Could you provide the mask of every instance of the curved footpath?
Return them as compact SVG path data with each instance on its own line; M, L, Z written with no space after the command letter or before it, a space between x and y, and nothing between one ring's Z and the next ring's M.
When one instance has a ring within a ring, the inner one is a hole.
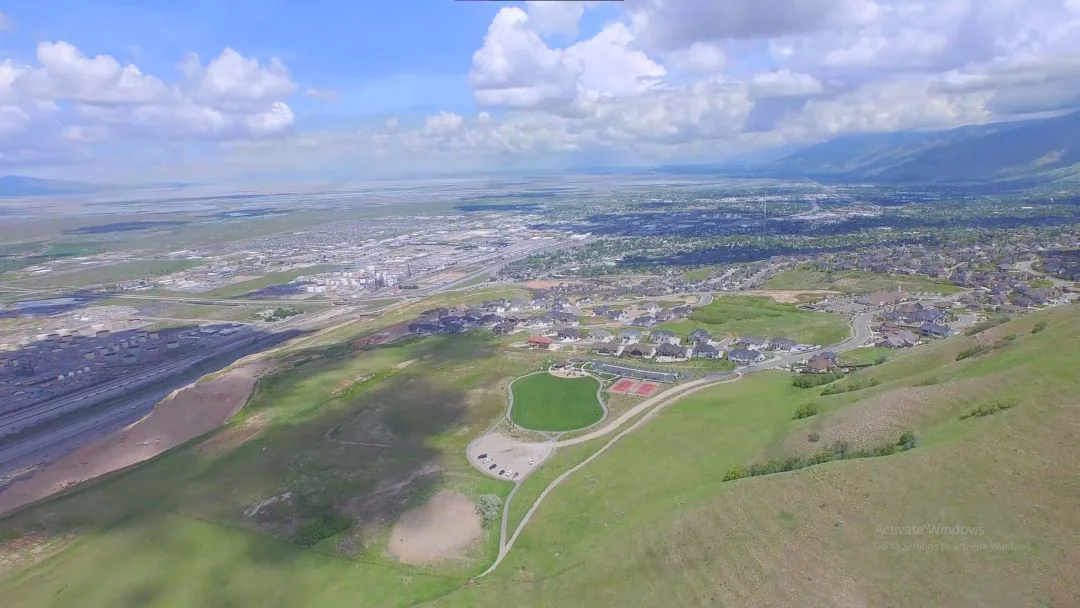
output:
M841 352L853 349L867 343L871 337L870 322L877 311L867 311L854 317L851 323L852 335L849 339L830 347L797 353L781 355L762 362L741 367L732 372L714 373L672 388L648 399L630 409L613 422L584 435L565 440L536 443L515 441L498 433L488 434L470 443L466 456L472 464L479 469L473 454L475 446L487 438L497 436L500 440L515 443L522 449L541 448L545 454L544 461L556 448L581 444L617 431L626 422L645 411L653 408L639 420L620 432L586 459L557 477L540 494L516 528L510 538L506 537L510 503L520 485L535 468L528 471L519 479L505 501L500 531L500 549L497 557L491 566L475 578L480 578L494 571L501 563L512 548L518 537L545 498L559 485L573 474L603 454L623 437L644 425L663 409L690 394L715 385L739 380L746 374L783 367L807 358L813 353L825 350ZM537 467L542 464L542 460L537 462Z

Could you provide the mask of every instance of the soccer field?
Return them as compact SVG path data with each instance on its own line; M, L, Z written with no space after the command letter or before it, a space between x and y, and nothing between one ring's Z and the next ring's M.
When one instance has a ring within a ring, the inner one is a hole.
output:
M527 429L543 431L566 431L579 429L593 424L603 418L603 409L597 399L598 382L592 377L570 378L558 378L546 373L539 373L521 378L514 382L512 390L513 398L511 417L515 423Z

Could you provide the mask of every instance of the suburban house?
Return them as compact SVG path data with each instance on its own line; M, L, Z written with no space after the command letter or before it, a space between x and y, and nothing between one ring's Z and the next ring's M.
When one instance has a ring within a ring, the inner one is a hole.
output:
M894 292L878 292L857 298L855 302L876 308L895 304L909 300L909 295L901 291Z
M919 343L919 337L910 331L904 330L894 330L884 332L884 338L875 345L888 348L905 348L914 346Z
M603 344L595 348L595 352L600 355L607 356L618 356L623 348L623 345L617 344Z
M687 349L684 347L665 342L665 343L659 345L656 352L658 358L683 360L688 358Z
M520 312L528 310L530 307L529 303L522 299L514 299L509 302L506 308L506 312Z
M640 309L649 314L655 314L661 311L663 309L655 303L648 303Z
M623 321L627 320L629 316L627 312L623 310L610 310L605 316L609 319L613 321Z
M768 349L775 351L779 351L792 352L796 350L798 346L797 342L793 340L785 338L775 337L769 340Z
M679 317L685 317L689 315L692 311L691 307L685 306L678 306L671 310L674 316Z
M765 360L765 355L756 350L750 349L744 349L742 348L733 350L728 353L728 359L733 362L745 364L760 362Z
M502 336L507 335L514 332L516 328L513 323L503 322L496 325L492 328L493 333L498 336Z
M619 338L622 343L627 344L631 344L639 342L642 337L642 333L640 331L632 329L627 329L619 332Z
M714 359L720 358L723 354L717 347L706 343L698 343L693 350L693 356L701 358Z
M696 329L689 334L689 341L696 343L707 343L712 342L712 338L711 334L707 331L703 329Z
M769 341L763 338L752 336L741 337L736 343L748 350L762 350L768 348L769 344Z
M597 306L592 311L592 316L601 316L606 317L613 310L609 307L605 306Z
M650 358L656 354L656 347L652 345L636 343L638 344L631 344L624 347L622 353L624 355L635 357Z
M835 358L827 356L827 353L818 353L813 356L806 362L805 367L806 371L813 373L826 373L837 370L839 368L837 360Z
M668 309L663 309L654 314L654 316L658 321L663 322L673 319L675 315Z
M607 343L614 341L614 335L609 331L602 329L593 329L589 331L588 338L595 342Z
M553 343L551 339L543 336L535 335L529 338L528 344L530 348L537 349L549 349Z
M946 338L952 334L951 328L933 323L929 322L920 325L920 331L921 335L936 338Z
M650 338L655 343L669 343L677 346L681 341L675 332L667 330L660 329L650 332Z
M575 342L581 339L582 335L579 329L571 327L561 328L557 333L557 337L560 342Z
M657 321L655 317L651 316L641 316L634 319L631 324L638 327L651 327L656 325Z
M494 326L504 321L504 318L500 315L492 313L489 313L482 316L479 321L478 324L489 327Z
M575 327L580 325L580 321L577 315L565 312L556 312L551 315L555 321L563 325Z
M428 336L437 334L442 332L443 326L437 323L421 322L410 324L409 329L410 334L421 336Z

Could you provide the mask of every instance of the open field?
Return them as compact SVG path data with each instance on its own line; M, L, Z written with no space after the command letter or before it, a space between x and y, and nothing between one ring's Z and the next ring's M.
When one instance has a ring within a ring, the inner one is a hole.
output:
M567 431L579 429L593 424L602 418L603 410L597 399L598 382L591 377L569 378L558 378L546 372L517 379L512 386L514 400L511 415L513 422L526 429L542 431Z
M251 292L275 285L283 284L293 280L300 276L318 274L332 271L335 267L331 265L317 265L309 267L287 271L270 273L260 277L227 285L198 294L199 297L214 298L226 298L242 296Z
M857 373L844 382L874 379L876 386L822 398L819 391L795 388L788 373L765 372L696 393L673 405L558 487L541 506L498 571L468 585L493 555L496 527L458 557L434 567L404 565L386 550L393 524L447 490L475 499L480 494L506 495L510 485L480 476L462 457L464 445L502 413L508 379L541 365L540 354L500 349L496 340L478 334L417 340L356 353L345 346L290 353L279 362L289 368L261 382L252 402L229 427L130 471L0 522L0 538L16 539L32 530L38 539L76 539L43 562L15 567L0 582L0 593L11 606L220 605L401 606L433 599L436 606L787 606L1068 605L1080 592L1075 570L1080 561L1080 478L1075 469L1080 418L1075 396L1080 389L1080 310L1072 306L1015 320L981 334L934 343ZM724 482L730 468L791 455L812 429L823 437L892 441L902 428L917 431L922 443L910 452L879 458L837 461L795 472ZM591 442L561 451L522 486L509 515L512 524L536 490L597 448ZM915 524L978 527L978 536L893 535L890 527ZM1015 333L1013 342L986 355L955 361L961 349ZM1016 398L1017 406L982 417L960 417L996 398ZM821 404L818 416L792 421L793 410L810 400ZM287 492L294 493L250 517L243 512ZM1048 331L1029 333L1039 319L1047 321ZM351 515L346 531L332 514Z
M803 343L824 345L838 342L848 335L848 320L844 316L804 311L792 305L778 303L763 297L723 296L715 299L712 304L695 310L688 319L660 325L685 337L695 329L702 328L719 337L726 335L738 336L786 337Z
M705 267L688 271L682 274L682 279L687 282L696 282L703 281L713 276L716 269L713 267Z
M126 280L165 275L199 265L199 261L183 260L136 260L127 262L89 266L81 269L44 274L30 278L24 278L9 282L13 286L32 288L53 288L57 287L74 288L100 284L108 284Z
M889 275L858 271L820 271L808 266L782 271L773 276L765 283L764 288L772 290L829 290L847 293L865 293L881 291L896 291L898 283L904 291L917 293L926 292L946 295L960 292L961 288L946 282L938 281L923 276L903 275Z

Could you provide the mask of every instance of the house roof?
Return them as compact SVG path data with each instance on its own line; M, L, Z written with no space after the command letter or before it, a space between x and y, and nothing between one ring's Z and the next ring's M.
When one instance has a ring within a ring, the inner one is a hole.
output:
M529 338L529 343L534 344L544 344L549 345L553 343L551 339L544 336L535 335Z

